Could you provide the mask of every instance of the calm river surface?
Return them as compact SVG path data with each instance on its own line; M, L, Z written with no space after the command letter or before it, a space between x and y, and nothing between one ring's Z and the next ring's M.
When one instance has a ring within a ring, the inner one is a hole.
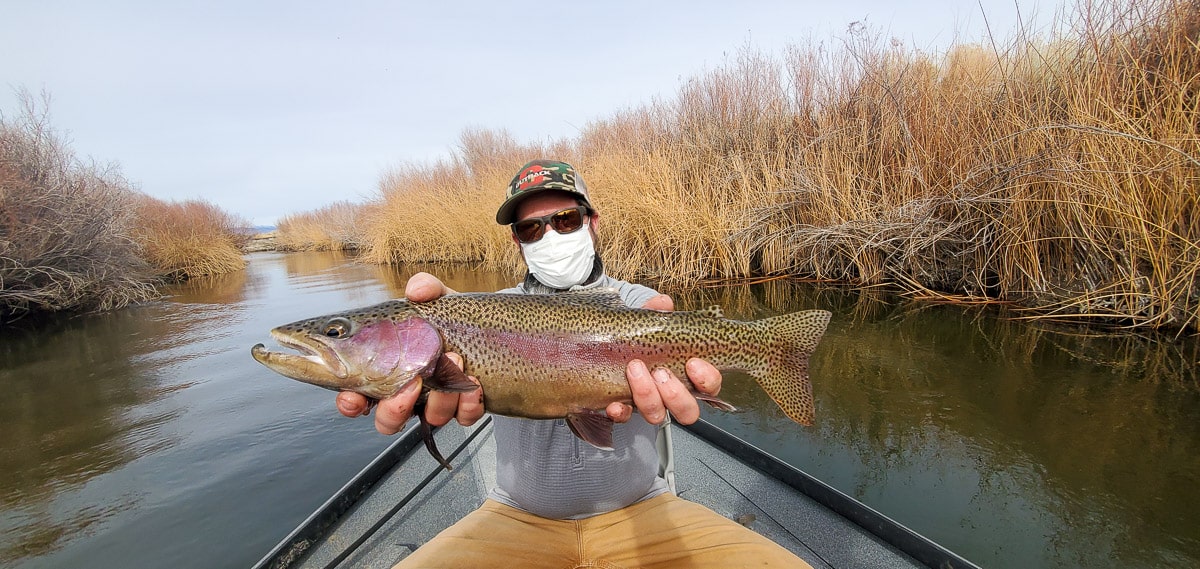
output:
M995 317L994 312L943 306L898 305L876 298L782 282L758 285L672 292L680 309L720 304L728 317L747 319L811 307L833 310L835 319L811 363L817 399L817 426L796 427L744 378L728 377L722 396L743 409L736 413L705 412L707 417L985 567L1200 567L1200 386L1197 341L1085 336ZM244 272L173 288L168 299L119 311L0 331L0 532L0 567L183 568L249 567L390 442L366 419L345 419L334 410L333 393L280 377L252 360L249 346L269 341L268 328L288 321L401 296L407 271L355 264L336 254L255 253ZM485 292L509 285L507 278L459 269L435 269L453 288Z

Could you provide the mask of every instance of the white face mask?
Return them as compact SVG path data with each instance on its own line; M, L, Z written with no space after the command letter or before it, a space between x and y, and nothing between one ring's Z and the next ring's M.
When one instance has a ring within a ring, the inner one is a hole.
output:
M594 246L589 229L586 225L577 231L566 234L560 234L548 228L541 239L532 243L522 243L521 247L527 266L536 279L550 287L558 289L567 289L572 286L582 284L592 271L595 254Z

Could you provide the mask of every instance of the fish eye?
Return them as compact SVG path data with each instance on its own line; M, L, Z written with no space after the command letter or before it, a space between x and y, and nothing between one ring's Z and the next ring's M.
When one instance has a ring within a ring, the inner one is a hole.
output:
M324 335L331 338L341 338L350 334L352 326L350 321L344 318L333 318L324 325L323 330Z

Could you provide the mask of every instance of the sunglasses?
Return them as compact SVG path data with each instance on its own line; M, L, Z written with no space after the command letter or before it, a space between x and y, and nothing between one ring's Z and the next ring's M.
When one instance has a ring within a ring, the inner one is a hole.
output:
M530 243L538 241L544 236L547 224L560 234L566 234L574 232L583 227L589 209L584 206L573 206L545 216L524 219L512 224L512 231L520 243Z

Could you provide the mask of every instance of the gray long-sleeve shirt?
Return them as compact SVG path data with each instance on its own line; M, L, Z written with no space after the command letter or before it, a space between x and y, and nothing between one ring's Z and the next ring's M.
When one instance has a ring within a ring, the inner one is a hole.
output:
M668 483L658 475L659 463L655 442L660 427L647 422L635 412L630 421L614 425L612 451L598 449L574 436L564 420L536 420L499 416L493 418L494 435L497 445L497 487L489 493L489 498L543 517L557 519L581 519L615 510L668 491ZM657 294L653 289L604 276L593 283L571 289L615 288L627 306L640 307ZM531 294L522 286L498 291L504 293Z

